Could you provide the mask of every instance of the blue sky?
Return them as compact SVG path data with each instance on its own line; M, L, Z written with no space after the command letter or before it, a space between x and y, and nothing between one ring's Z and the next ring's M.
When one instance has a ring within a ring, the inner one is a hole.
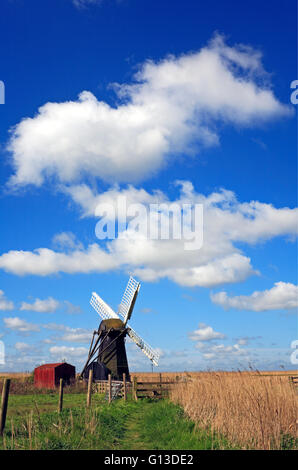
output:
M264 369L295 368L291 361L291 342L297 339L297 188L296 109L290 101L290 83L297 78L296 47L297 24L295 6L286 8L283 1L271 1L270 6L251 0L241 4L234 1L187 1L107 0L98 1L46 0L2 0L0 20L1 51L0 79L5 85L5 105L0 105L1 209L0 290L0 339L5 346L6 358L0 370L32 370L37 364L65 359L80 369L88 351L90 334L98 325L99 318L88 302L94 290L116 309L131 272L142 284L131 324L161 354L159 371L254 368ZM114 204L119 196L144 204L170 202L204 204L204 244L200 250L186 251L179 240L129 240L99 241L95 234L97 206L106 202ZM151 371L151 364L132 344L127 343L131 370Z

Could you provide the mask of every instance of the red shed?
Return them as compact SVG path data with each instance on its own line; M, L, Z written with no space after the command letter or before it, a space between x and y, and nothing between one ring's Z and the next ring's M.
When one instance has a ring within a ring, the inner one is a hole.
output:
M62 378L66 384L68 384L75 379L75 367L65 362L63 363L45 364L35 368L34 373L34 385L38 388L48 388L50 389L59 386L60 379Z

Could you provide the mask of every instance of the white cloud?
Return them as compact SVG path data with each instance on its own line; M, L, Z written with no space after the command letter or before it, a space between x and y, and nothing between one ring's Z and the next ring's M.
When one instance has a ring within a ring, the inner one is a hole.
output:
M22 302L19 311L27 311L43 313L51 313L55 312L60 308L66 310L67 313L72 314L78 314L82 312L81 307L74 304L66 300L64 301L59 301L53 298L54 297L50 297L42 300L38 298L32 303L26 302Z
M16 251L12 250L1 256L0 266L5 270L21 275L29 274L44 276L60 272L73 273L88 273L93 271L102 272L117 268L117 263L109 254L105 252L96 244L92 244L85 250L75 250L70 253L66 253L56 252L47 248L41 248L37 249L32 252L28 251Z
M188 335L191 340L199 342L210 341L218 339L224 339L225 335L221 333L214 331L212 327L204 324L200 323L198 329L192 332Z
M173 255L171 259L163 259L162 252L162 245L159 246L160 254L160 260L158 264L167 262L174 267L163 269L157 266L153 268L135 268L133 273L145 281L153 282L163 278L168 278L180 285L192 287L196 286L205 287L210 287L227 283L233 283L245 280L249 276L255 273L250 263L250 258L235 253L229 256L223 256L213 261L211 260L199 266L175 267L174 262L175 246L173 243ZM196 261L192 261L185 256L185 263L192 264ZM197 255L196 259L201 258Z
M243 357L247 356L248 352L246 349L242 349L239 344L235 343L237 344L231 345L218 344L209 346L201 351L204 359L210 360L211 359L216 359L219 363L223 359L227 359L232 360L234 356L239 357L243 356Z
M34 349L34 347L31 347L33 346L23 342L18 342L16 343L15 344L15 349L16 349L21 352L27 352Z
M59 340L64 341L71 342L86 343L90 344L92 337L92 332L81 329L71 329L73 330L69 331L62 336Z
M66 304L66 309L67 313L72 314L78 314L82 313L82 310L80 306L72 304L72 303L68 301L64 301L65 306Z
M248 345L251 342L262 339L262 337L260 336L256 336L252 337L244 336L246 337L241 337L236 340L238 345L240 346L244 345Z
M83 248L83 244L79 242L76 237L72 232L60 232L62 233L56 234L53 238L53 242L55 246L59 249L68 249L72 250L77 249L79 250Z
M224 361L229 364L230 368L234 360L243 359L249 360L249 350L240 346L244 344L239 342L227 345L220 343L218 345L217 340L227 338L224 334L214 331L212 327L203 324L199 324L199 329L189 334L189 338L194 341L196 341L195 348L201 352L201 357L211 365L220 364Z
M298 286L280 281L281 282L276 282L272 288L264 291L255 291L250 296L240 295L242 296L228 297L227 292L220 292L215 294L211 294L211 301L227 310L232 308L240 310L249 310L258 312L263 311L290 309L294 309L298 307Z
M71 342L86 343L90 343L92 338L92 331L87 329L79 328L72 328L62 324L50 323L42 326L49 330L55 331L56 334L61 332L64 333L60 336L54 338L56 339L54 340Z
M27 322L23 320L18 317L9 317L7 318L3 318L3 320L5 327L17 332L24 333L36 332L40 331L40 329L38 325Z
M89 5L97 5L101 4L103 0L72 0L72 2L74 5L76 7L80 9L81 8L83 8Z
M40 186L46 178L53 177L60 182L71 183L82 180L87 174L111 182L132 182L149 177L179 154L194 156L198 154L201 147L209 147L219 144L218 122L240 126L253 126L268 119L291 114L290 108L280 103L275 97L267 83L268 77L263 70L260 53L246 46L237 45L233 47L227 46L221 36L215 36L209 44L198 52L185 54L179 57L170 56L158 62L148 61L144 63L131 84L115 85L119 105L113 107L103 101L98 100L92 93L83 90L78 100L59 103L45 103L33 118L24 118L13 130L8 148L12 155L12 162L15 172L9 182L12 187L29 184Z
M180 194L173 202L181 205L185 203L196 204L203 204L204 212L204 242L201 249L193 251L184 250L184 240L156 240L148 239L147 234L140 233L138 237L132 237L128 228L122 237L109 242L102 248L97 244L90 245L85 249L69 249L66 253L58 252L45 248L40 248L33 251L11 251L0 256L0 268L18 275L32 274L39 275L47 275L60 272L75 273L103 272L118 269L124 269L147 281L154 281L166 277L181 285L208 287L245 280L250 275L258 273L252 267L250 258L243 252L243 244L253 244L279 236L294 236L297 231L297 209L283 208L276 208L270 204L253 201L240 203L234 193L223 189L206 196L196 192L190 182L180 182ZM117 196L125 196L128 203L135 200L144 204L147 209L152 202L169 202L167 196L160 192L149 193L144 190L131 187L123 190L114 188L100 195L91 192L85 187L83 189L93 210L89 212L85 198L78 200L85 214L95 214L102 203L108 202L117 206ZM242 250L240 250L238 242L242 242ZM158 219L154 218L156 225Z
M14 309L14 305L12 301L7 300L5 297L4 291L0 290L0 311L9 311Z
M59 307L60 306L60 302L51 297L47 299L42 300L37 298L33 303L22 302L20 309L22 311L31 311L43 313L52 313L56 311Z
M63 332L70 328L62 324L50 323L47 324L43 325L43 327L47 329L56 331L57 332L63 331Z
M67 360L78 359L82 359L85 357L87 358L88 349L83 347L79 347L75 348L76 347L58 346L52 346L54 347L50 347L49 351L51 355L60 360L64 359Z
M106 191L98 194L87 185L85 184L80 185L74 185L62 187L62 190L71 197L74 202L81 208L84 217L91 216L99 216L100 207L104 205L110 205L118 209L116 202L119 196L125 199L127 207L133 204L145 204L147 205L161 202L167 200L166 196L159 190L154 190L151 194L142 188L136 188L130 184L127 188L120 189L119 185L115 185ZM125 212L121 211L122 207L117 210L118 217L125 215Z

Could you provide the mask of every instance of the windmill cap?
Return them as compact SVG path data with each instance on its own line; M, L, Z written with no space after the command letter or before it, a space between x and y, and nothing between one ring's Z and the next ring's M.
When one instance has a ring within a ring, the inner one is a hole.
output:
M122 329L124 326L123 320L119 319L112 318L110 319L101 320L103 321L100 323L99 330L104 330L112 328L115 329Z

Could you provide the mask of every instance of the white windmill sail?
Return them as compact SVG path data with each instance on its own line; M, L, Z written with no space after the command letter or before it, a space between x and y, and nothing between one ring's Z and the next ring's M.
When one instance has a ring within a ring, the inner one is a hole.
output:
M93 292L90 303L103 320L113 318L120 319L119 315L122 317L124 325L131 316L132 312L137 295L141 284L131 277L130 278L125 291L117 314L113 310L97 293ZM127 333L132 340L153 363L154 365L158 366L159 353L156 351L147 343L127 324Z
M132 312L136 299L138 293L140 288L140 283L137 281L131 276L130 277L118 310L118 313L123 319L124 324L126 324L129 319L130 319Z
M152 361L155 366L158 366L159 357L159 353L156 351L138 335L132 328L128 326L128 331L127 333L132 340L134 341L137 346L139 346L143 353Z
M97 293L93 292L91 298L90 303L92 306L97 312L100 315L102 319L107 319L114 318L119 319L119 317L108 304L107 305L104 301Z

